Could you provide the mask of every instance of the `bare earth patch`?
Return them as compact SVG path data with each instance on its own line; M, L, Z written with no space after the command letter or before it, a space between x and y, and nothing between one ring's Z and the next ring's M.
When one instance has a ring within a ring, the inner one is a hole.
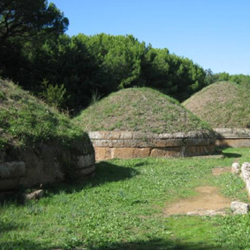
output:
M226 198L220 194L218 188L213 186L200 186L195 189L198 194L197 196L185 199L182 199L174 203L168 205L164 210L164 215L167 216L180 214L193 215L206 215L210 216L215 215L225 215L228 209L232 200ZM217 168L213 169L213 175L219 175L224 173L231 172L231 167L224 168Z
M209 186L202 186L196 188L198 195L194 197L189 198L180 200L167 206L164 211L165 216L175 215L177 214L198 215L215 215L219 214L224 215L226 214L226 210L230 207L231 200L220 195L217 187Z
M214 168L212 171L212 174L216 176L216 175L220 175L226 173L230 173L232 168L230 167L222 167L224 168L219 167L218 168Z

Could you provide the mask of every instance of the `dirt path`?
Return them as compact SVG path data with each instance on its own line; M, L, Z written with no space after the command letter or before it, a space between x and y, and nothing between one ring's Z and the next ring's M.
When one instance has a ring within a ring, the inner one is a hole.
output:
M185 199L182 199L174 203L168 205L164 210L164 215L167 216L179 214L196 215L210 215L210 216L219 214L221 215L225 215L227 210L230 206L231 200L222 196L219 192L218 187L208 186L200 186L195 189L198 194L197 196ZM217 175L231 171L231 168L214 168L213 171L213 175Z

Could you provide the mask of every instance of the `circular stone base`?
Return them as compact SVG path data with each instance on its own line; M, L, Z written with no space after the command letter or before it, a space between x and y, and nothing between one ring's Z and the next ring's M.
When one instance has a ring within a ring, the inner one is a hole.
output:
M167 133L158 134L124 131L96 131L94 132L89 132L89 136L95 149L96 159L97 161L118 158L124 159L133 158L156 157L181 157L205 155L214 153L215 147L215 140L214 133L210 131L202 132L175 133L171 134Z
M250 129L236 128L215 128L214 131L215 131L216 141L216 146L223 147L250 147Z

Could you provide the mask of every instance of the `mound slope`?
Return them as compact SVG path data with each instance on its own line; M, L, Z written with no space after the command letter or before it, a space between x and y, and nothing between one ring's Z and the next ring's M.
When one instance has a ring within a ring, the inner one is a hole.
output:
M244 86L229 82L219 82L211 85L203 89L195 94L190 98L183 103L186 108L203 120L210 124L214 128L250 128L250 91Z
M209 126L183 107L175 100L155 90L148 88L131 88L129 89L124 89L112 94L89 107L80 114L80 115L74 119L83 127L85 131L139 131L147 133L166 133L185 132L201 130L210 130Z
M68 117L60 113L12 83L12 82L0 80L0 190L12 190L22 186L32 186L37 184L57 182L69 177L84 176L93 173L95 159L94 154L94 150L88 135L70 121Z

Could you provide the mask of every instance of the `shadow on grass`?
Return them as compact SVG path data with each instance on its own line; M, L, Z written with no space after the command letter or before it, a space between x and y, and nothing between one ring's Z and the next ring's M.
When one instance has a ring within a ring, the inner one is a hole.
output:
M139 173L136 169L127 167L123 167L107 162L103 161L103 162L96 163L96 168L95 175L86 179L82 180L71 180L66 182L49 185L44 186L45 194L47 197L62 192L69 193L78 192L82 190L87 187L93 187L102 185L109 182L113 182L125 180L133 177L139 174ZM26 203L23 199L23 194L25 190L24 189L10 195L5 198L0 198L0 205L8 203L14 203L17 205L23 205Z
M228 158L239 158L243 155L240 154L234 153L227 153L223 152L223 155Z
M0 236L1 234L2 233L15 230L24 228L24 225L17 224L14 222L9 222L7 223L5 222L0 219Z
M194 243L183 243L179 241L181 240L168 240L156 238L148 241L139 241L122 243L118 243L113 245L100 247L99 248L89 246L87 249L92 250L231 250L227 247L224 247L219 244L217 244L209 245L204 242ZM80 247L79 250L81 249Z
M46 247L34 242L27 240L9 241L5 243L0 243L0 249L13 249L32 250L30 249L39 250L70 250L127 250L229 250L231 249L217 245L207 245L204 243L182 243L169 240L157 239L153 239L148 241L139 241L123 243L118 243L113 245L100 247L95 247L91 246L85 247L59 247L61 246L55 247Z
M95 175L84 180L72 181L65 183L57 184L47 188L48 192L51 193L56 193L62 191L69 193L80 191L85 188L88 187L93 187L102 185L106 183L113 182L115 182L125 180L133 177L139 174L137 170L133 168L123 167L113 164L112 163L103 161L103 162L96 163L96 168Z
M7 241L3 243L0 243L0 249L3 250L9 250L13 249L22 250L44 250L49 248L42 247L40 244L27 240L16 240L14 241Z

